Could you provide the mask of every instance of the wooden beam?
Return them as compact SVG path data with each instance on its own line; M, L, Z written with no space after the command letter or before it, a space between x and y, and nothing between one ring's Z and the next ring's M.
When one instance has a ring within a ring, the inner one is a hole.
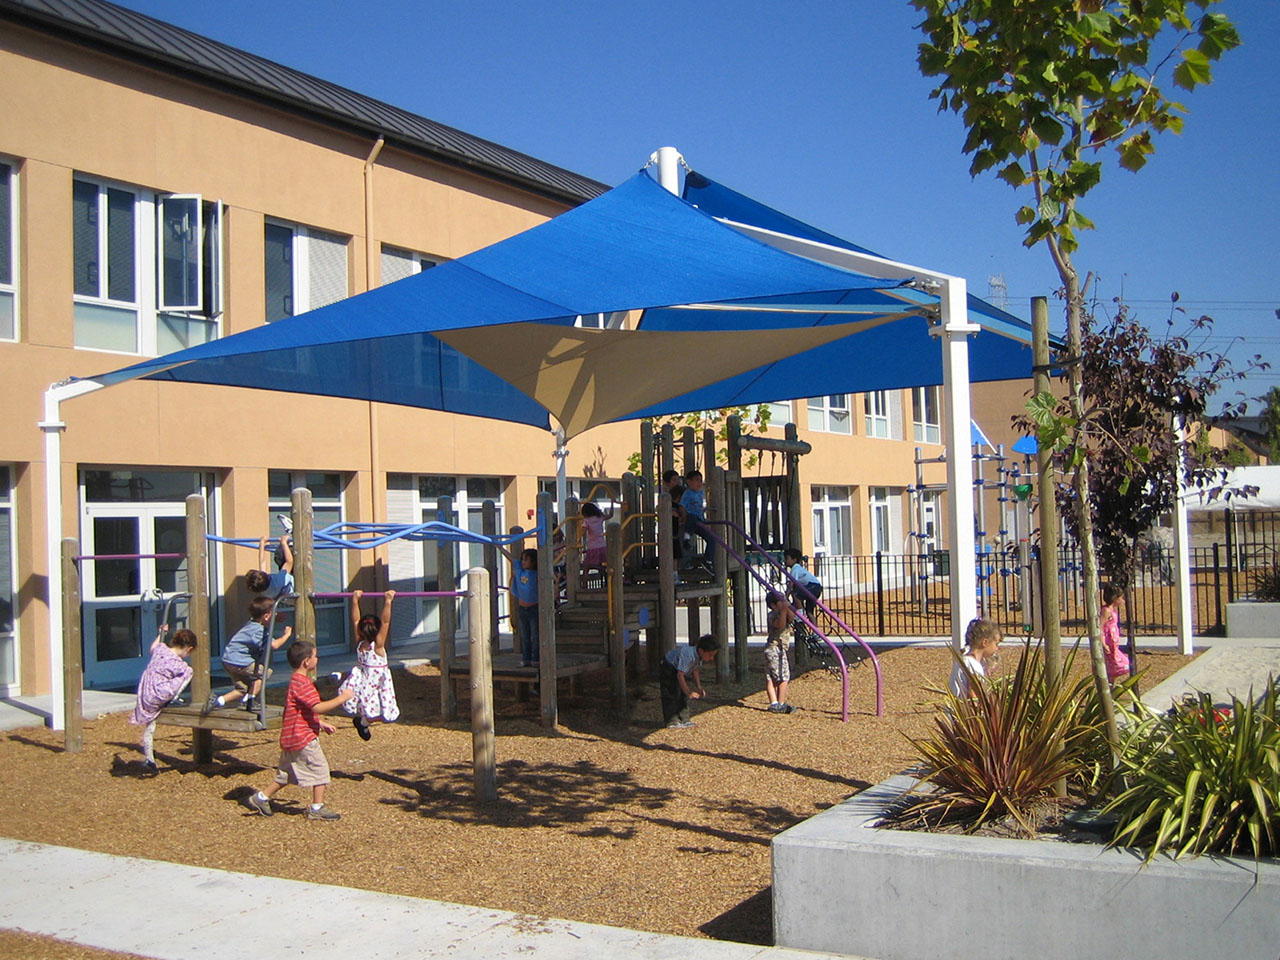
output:
M63 646L64 746L67 753L80 753L83 749L83 723L82 702L83 682L80 583L79 571L74 558L78 553L78 542L74 537L61 540L63 635L61 639ZM51 704L51 710L58 710L58 704Z

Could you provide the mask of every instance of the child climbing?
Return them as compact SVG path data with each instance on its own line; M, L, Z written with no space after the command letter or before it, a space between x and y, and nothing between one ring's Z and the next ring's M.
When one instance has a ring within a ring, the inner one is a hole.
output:
M292 573L294 563L294 558L291 548L291 538L285 536L280 538L277 550L280 555L280 569L274 574L266 573L268 538L264 536L259 539L258 560L258 567L247 572L245 582L251 592L272 598L293 593L296 587Z
M193 671L188 660L197 645L196 635L188 629L177 630L170 639L164 639L170 625L163 623L150 649L151 658L141 676L137 692L137 702L130 722L144 727L141 743L145 770L152 774L158 773L153 746L154 731L160 710L180 695L190 681Z
M584 553L582 566L584 571L594 568L603 572L607 561L605 530L605 517L600 508L591 502L581 504L580 513L582 518Z
M260 692L263 681L273 673L269 668L264 679L261 671L261 662L268 641L274 651L287 644L292 635L292 627L285 627L281 636L272 639L267 635L275 600L265 596L258 596L249 605L249 621L236 632L224 647L221 660L224 669L234 684L234 689L221 696L211 693L205 707L206 711L222 708L243 699L245 709L254 710L254 699Z
M521 552L519 569L513 570L510 587L511 593L517 602L517 621L519 628L521 648L521 667L527 667L539 665L539 605L537 559L537 549L529 548Z
M351 608L352 631L357 640L357 662L340 686L340 692L352 691L353 697L343 703L343 709L353 716L353 723L360 737L366 741L371 738L370 723L375 722L394 722L400 714L386 653L386 648L395 590L385 591L381 617L360 614L360 602L364 592L357 590L351 594Z
M805 565L805 558L799 549L789 548L784 551L784 559L789 565L788 573L792 582L789 592L794 603L803 608L807 616L812 620L816 607L816 601L821 597L823 588L820 581Z
M765 648L766 678L766 690L770 699L769 712L793 713L795 708L785 701L791 673L789 658L789 649L792 642L794 613L782 594L770 592L765 600L768 610L768 636Z
M993 658L1003 637L999 624L990 620L976 617L967 627L965 637L966 651L962 658L957 658L949 679L949 689L954 696L963 698L972 694L971 678L985 678L988 663L994 663Z
M1114 584L1105 584L1102 589L1102 597L1103 605L1100 611L1101 631L1108 680L1112 683L1132 670L1130 660L1123 648L1123 640L1120 630L1120 620L1124 612L1125 604L1124 593Z

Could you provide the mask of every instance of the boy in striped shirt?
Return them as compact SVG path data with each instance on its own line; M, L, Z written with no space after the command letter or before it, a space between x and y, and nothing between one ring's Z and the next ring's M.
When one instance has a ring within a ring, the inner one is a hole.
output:
M325 807L324 798L330 778L330 770L319 741L319 732L334 733L337 729L319 716L330 713L356 694L346 689L330 700L322 701L309 673L316 669L318 660L315 643L297 640L286 652L293 671L287 691L280 738L281 754L274 781L263 791L256 791L244 799L244 805L264 816L272 816L271 798L285 785L292 783L312 790L312 802L306 812L306 819L328 821L340 819L340 814Z

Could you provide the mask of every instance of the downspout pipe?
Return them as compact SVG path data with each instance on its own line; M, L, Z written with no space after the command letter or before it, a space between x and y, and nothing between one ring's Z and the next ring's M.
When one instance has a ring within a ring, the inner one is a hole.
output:
M104 384L91 380L69 380L51 385L44 395L44 418L36 424L45 435L45 486L47 569L47 601L48 609L51 703L49 727L57 732L66 728L66 702L63 677L63 635L61 542L63 527L61 436L67 425L61 420L61 402L104 388Z
M365 256L365 292L373 288L372 274L377 255L373 225L373 182L374 166L385 143L385 137L379 135L363 165ZM380 483L381 463L379 444L380 430L377 403L371 399L368 403L368 434L371 508L373 522L378 523L386 522L385 485ZM385 548L374 549L374 561L375 589L384 590L388 581L388 567Z

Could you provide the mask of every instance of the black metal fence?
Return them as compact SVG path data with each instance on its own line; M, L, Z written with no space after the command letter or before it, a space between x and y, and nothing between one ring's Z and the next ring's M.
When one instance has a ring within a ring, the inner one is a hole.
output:
M950 555L944 551L921 555L815 556L812 568L824 585L823 601L863 636L941 636L950 634ZM1252 598L1258 576L1280 565L1280 511L1219 522L1221 540L1193 547L1190 552L1193 634L1211 635L1224 633L1226 602ZM1015 634L1034 626L1031 614L1039 605L1038 558L1032 550L1028 569L1020 565L1016 551L982 554L977 563L981 612ZM1151 544L1137 561L1128 595L1127 615L1137 635L1170 635L1176 632L1178 598L1171 552L1166 548ZM1064 630L1085 630L1084 587L1079 551L1068 545L1060 550L1059 576L1060 610ZM764 590L752 581L752 629L762 630L765 622ZM783 579L775 569L763 563L756 569L775 586Z

